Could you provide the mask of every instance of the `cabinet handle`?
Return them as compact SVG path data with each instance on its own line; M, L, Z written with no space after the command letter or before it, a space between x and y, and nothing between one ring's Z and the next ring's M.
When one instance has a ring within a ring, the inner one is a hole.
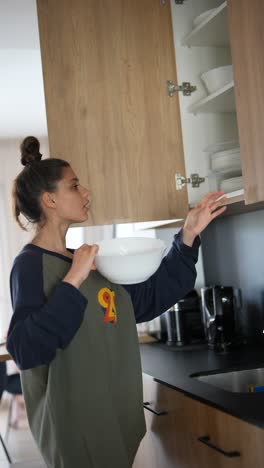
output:
M152 407L151 409L151 403L149 402L144 402L143 405L144 408L149 411L153 413L158 416L160 416L168 414L168 412L164 410L160 410L156 408Z
M213 449L227 457L232 458L241 456L240 452L236 451L227 452L213 444L210 440L210 437L208 436L201 436L203 437L199 437L197 440L202 443Z

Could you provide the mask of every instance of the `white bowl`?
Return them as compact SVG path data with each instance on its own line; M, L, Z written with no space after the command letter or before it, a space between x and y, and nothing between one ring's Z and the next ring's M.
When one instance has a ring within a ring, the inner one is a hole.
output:
M200 23L201 23L209 16L217 9L215 8L208 10L204 12L195 18L193 20L193 25L195 29Z
M232 82L233 78L233 69L232 65L228 65L226 66L218 67L210 70L202 74L201 77L209 93L211 94L223 87L229 83Z
M103 240L96 243L99 245L99 251L95 258L95 263L98 270L103 276L113 283L124 284L133 284L142 282L148 279L157 270L160 265L166 246L162 240L158 239L139 237L133 237L129 238L120 238L108 240Z

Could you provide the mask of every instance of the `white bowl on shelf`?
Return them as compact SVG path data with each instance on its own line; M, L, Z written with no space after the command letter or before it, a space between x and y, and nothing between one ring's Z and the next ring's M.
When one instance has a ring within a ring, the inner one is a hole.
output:
M212 69L206 72L201 75L201 78L205 85L209 93L210 94L211 94L220 89L229 83L232 82L233 78L233 69L232 65L226 65L228 66L223 66Z
M241 175L240 147L230 150L222 151L211 154L211 170L215 172L237 172L236 176L237 175Z
M103 276L113 283L124 284L133 284L143 282L153 275L160 265L164 253L166 249L166 245L162 240L158 239L139 237L131 237L129 238L118 238L107 240L103 240L96 243L99 245L99 251L95 258L95 263L98 270Z
M193 27L195 28L204 21L206 20L206 18L213 14L213 12L217 9L215 8L208 10L199 15L193 19Z
M238 190L243 189L243 180L241 175L240 177L236 177L223 180L220 183L220 190L222 190L225 192L233 192Z

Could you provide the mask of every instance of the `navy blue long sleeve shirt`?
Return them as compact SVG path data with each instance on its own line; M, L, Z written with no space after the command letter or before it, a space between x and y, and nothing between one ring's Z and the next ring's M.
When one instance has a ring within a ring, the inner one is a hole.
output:
M80 327L88 301L79 290L70 284L60 280L49 298L46 298L43 291L42 258L43 253L57 256L71 263L71 259L63 255L43 249L33 244L27 244L15 258L10 275L10 289L13 313L8 332L7 343L7 349L20 369L26 369L49 363L55 358L57 348L65 349L71 341ZM159 268L147 281L137 284L123 286L130 295L132 302L137 323L151 320L161 314L183 297L194 287L196 276L196 265L200 240L198 236L191 248L182 242L182 229L174 238L172 246L168 253L163 259ZM74 249L67 249L73 253Z

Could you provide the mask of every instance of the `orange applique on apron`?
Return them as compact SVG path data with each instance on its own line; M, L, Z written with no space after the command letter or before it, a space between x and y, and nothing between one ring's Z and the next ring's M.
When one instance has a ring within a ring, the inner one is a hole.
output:
M115 292L110 290L109 288L102 288L98 293L98 300L101 306L106 309L104 317L104 322L113 322L115 326L117 322L116 306L115 305Z

